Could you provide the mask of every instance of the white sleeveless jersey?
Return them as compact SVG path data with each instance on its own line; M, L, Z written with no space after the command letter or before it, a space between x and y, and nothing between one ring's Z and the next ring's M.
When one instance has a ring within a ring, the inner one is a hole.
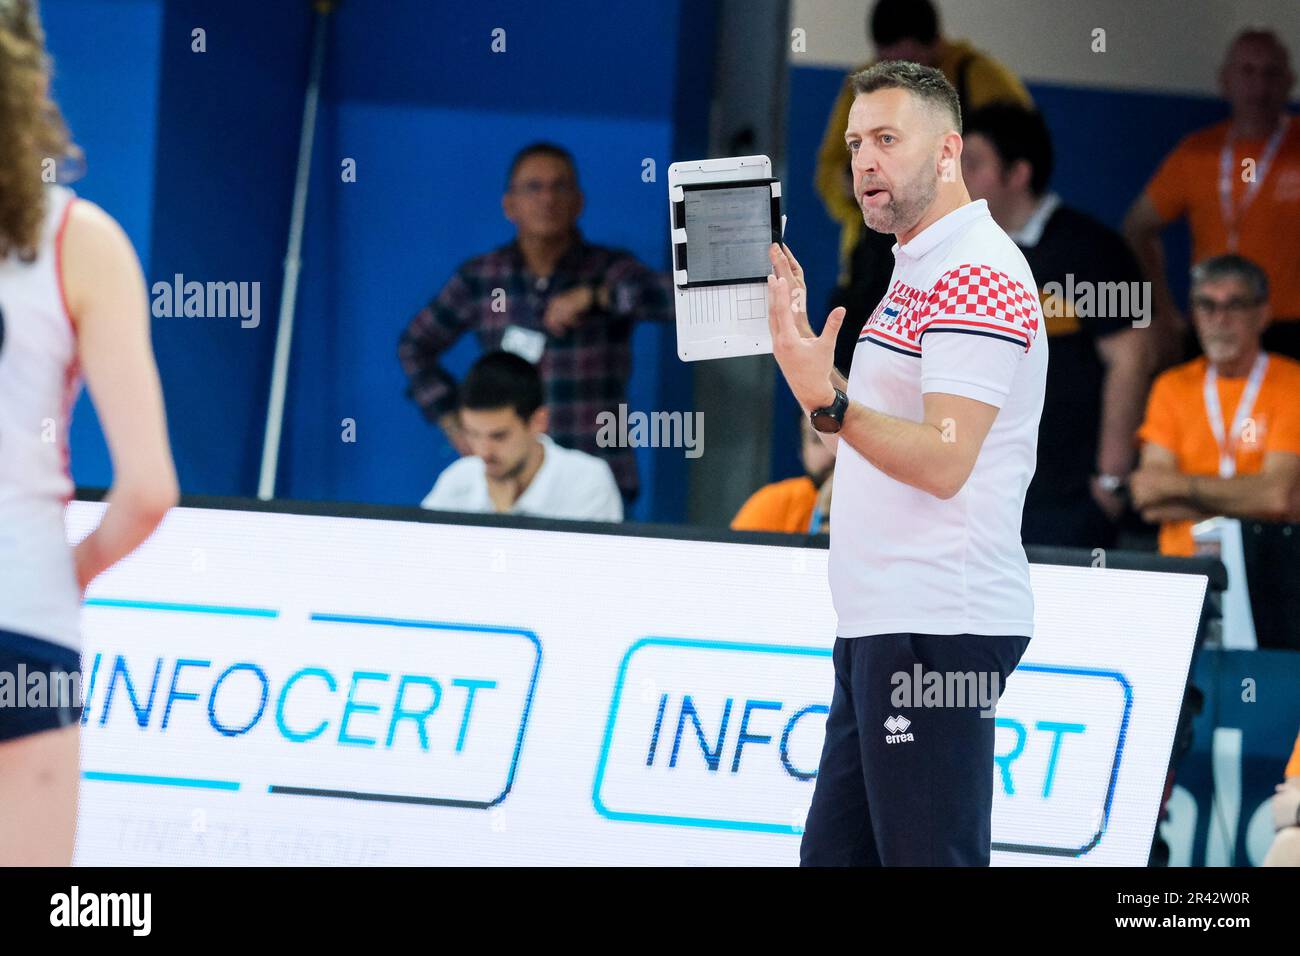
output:
M0 261L0 629L79 649L80 596L64 524L64 510L75 489L68 468L68 432L72 406L80 386L75 331L63 300L59 257L62 232L74 195L66 188L51 185L47 192L47 209L36 259L26 263L13 254Z

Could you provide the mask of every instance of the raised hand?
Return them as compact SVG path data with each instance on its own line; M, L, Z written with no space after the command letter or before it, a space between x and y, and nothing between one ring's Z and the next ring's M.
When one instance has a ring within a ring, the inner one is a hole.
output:
M804 277L804 271L787 246L773 243L769 248L769 256L772 262L775 276L786 279L791 288L791 305L800 334L805 337L816 337L807 318L807 289Z
M807 410L823 407L834 402L834 388L831 383L836 338L846 312L843 307L835 308L828 317L821 335L812 333L804 311L795 311L793 290L801 285L802 269L797 279L793 270L799 266L785 250L779 259L787 274L768 275L769 303L769 328L773 345L773 353L797 401ZM777 253L773 251L774 269L777 264Z

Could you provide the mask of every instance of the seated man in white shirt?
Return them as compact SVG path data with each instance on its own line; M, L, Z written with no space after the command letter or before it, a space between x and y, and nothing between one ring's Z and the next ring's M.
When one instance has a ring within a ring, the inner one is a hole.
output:
M462 384L459 414L461 428L473 453L456 461L444 470L421 506L430 510L511 514L547 518L620 522L623 517L622 499L609 465L602 459L557 445L546 433L550 421L537 368L519 355L503 351L487 352L473 366Z

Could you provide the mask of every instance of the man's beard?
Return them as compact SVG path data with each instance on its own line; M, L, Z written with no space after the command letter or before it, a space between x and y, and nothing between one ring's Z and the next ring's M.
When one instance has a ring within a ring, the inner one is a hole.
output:
M891 189L889 202L884 207L862 210L866 226L876 232L899 234L906 231L919 222L926 209L931 205L937 195L938 181L928 170L923 169L899 191Z
M1202 347L1208 359L1216 363L1229 363L1238 359L1244 350L1236 342L1211 339L1207 339Z

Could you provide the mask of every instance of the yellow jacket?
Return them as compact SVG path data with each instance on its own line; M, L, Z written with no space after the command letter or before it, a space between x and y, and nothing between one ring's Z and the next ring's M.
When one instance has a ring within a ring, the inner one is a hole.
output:
M844 178L850 156L843 140L854 96L847 77L834 106L818 154L815 186L830 216L841 225L840 262L840 285L846 284L849 259L863 229L862 211L846 188ZM963 108L975 109L993 102L1010 100L1032 107L1031 97L1017 76L998 61L963 41L941 41L941 52L938 67L955 87L961 89L960 82L964 74L966 99Z

